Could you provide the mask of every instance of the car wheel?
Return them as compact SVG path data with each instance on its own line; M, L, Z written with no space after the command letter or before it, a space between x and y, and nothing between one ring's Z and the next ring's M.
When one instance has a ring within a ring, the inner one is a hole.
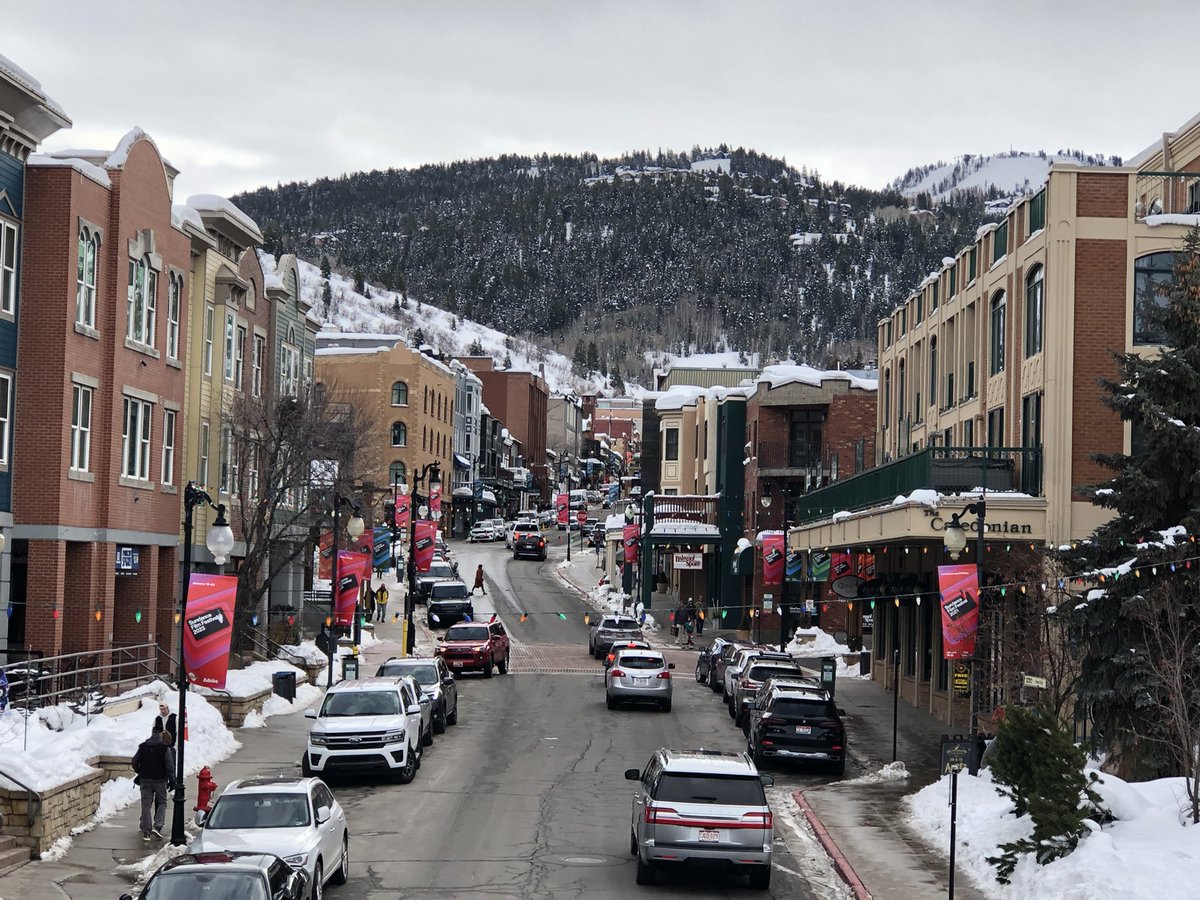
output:
M311 900L322 900L323 892L323 866L319 859L315 865L312 889L311 892Z
M427 617L427 627L432 630L435 626L435 625L431 617Z
M832 774L841 777L845 775L846 765L846 759L844 754L841 759L836 763L832 764L831 769Z
M348 835L344 835L343 840L342 859L339 867L332 876L332 883L336 885L343 885L347 883L349 875L349 860Z
M509 669L509 651L506 651L504 659L498 666L498 670L499 674L504 675L508 673Z
M438 734L445 733L447 725L446 711L445 711L444 704L440 711L436 713L433 718L433 731Z
M456 700L455 706L452 712L447 713L446 718L446 724L452 726L458 724L458 711L457 698Z
M672 700L667 700L661 703L661 711L665 713L671 712L672 704Z
M765 890L769 889L771 878L771 866L768 864L753 867L748 871L749 880L749 886L754 889Z
M314 776L314 772L309 762L309 756L307 750L303 755L301 764L302 776L306 778Z
M416 773L416 749L410 745L407 752L404 765L396 773L397 780L402 784L407 784L412 782Z
M703 684L707 683L707 675L701 673L700 665L698 662L695 673L695 678L697 682Z
M635 832L631 830L630 835L630 851L631 855L637 855L638 849L637 841Z
M637 859L636 868L636 883L640 885L651 885L655 884L657 872L653 864L643 861L639 854Z
M606 694L606 705L609 710L614 710L617 708L617 704L612 696Z
M744 735L749 736L750 729L749 720L747 716L743 716L741 727Z
M731 719L736 719L736 716L733 698L729 698L731 699L727 702L727 710L728 714Z
M727 690L723 684L721 688L722 701L728 704L729 700L729 695Z
M432 720L429 727L422 737L422 746L432 746L434 739Z
M547 557L546 553L543 551L540 557L540 561L544 561L548 558Z
M514 552L513 557L514 561L515 560L519 559L519 554Z
M485 664L483 672L485 678L493 678L493 670L495 663L494 658L489 658Z
M744 710L740 710L735 713L735 725L743 729L748 735L748 713Z

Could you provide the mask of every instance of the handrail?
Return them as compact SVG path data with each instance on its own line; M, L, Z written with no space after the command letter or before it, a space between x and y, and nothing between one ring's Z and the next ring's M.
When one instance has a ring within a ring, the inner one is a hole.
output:
M144 684L162 677L161 664L165 660L168 668L174 668L177 660L154 642L123 647L117 646L11 663L0 667L10 683L9 705L18 708L28 708L58 702L77 693L81 686L91 690L105 691ZM92 665L77 665L83 661L91 661Z
M303 669L306 662L303 658L288 651L281 645L259 630L251 628L248 632L249 642L253 648L262 650L262 654L267 660L279 659Z
M0 776L15 784L20 788L26 791L27 797L26 809L27 825L31 827L34 823L36 816L40 811L42 804L42 798L40 793L27 785L14 776L0 768Z

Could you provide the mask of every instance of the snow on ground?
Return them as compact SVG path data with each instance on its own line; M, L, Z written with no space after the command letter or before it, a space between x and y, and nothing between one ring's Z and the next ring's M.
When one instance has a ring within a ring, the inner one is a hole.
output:
M308 680L304 670L281 660L254 663L241 669L230 669L227 674L224 691L212 691L200 686L194 688L195 692L208 696L222 696L226 693L235 698L249 697L273 688L272 675L277 672L291 672L296 674L298 682Z
M995 870L985 859L998 853L999 845L1031 834L1032 824L1028 817L1018 820L1012 813L1012 803L999 794L986 768L975 778L959 775L957 818L958 838L957 863L989 897L998 900L1086 900L1118 896L1125 900L1183 900L1197 896L1194 878L1181 877L1185 872L1200 873L1200 827L1181 824L1181 803L1185 793L1181 777L1131 784L1111 775L1102 775L1096 787L1105 806L1117 820L1087 835L1073 853L1044 867L1027 857L1018 864L1009 887L995 882ZM947 852L949 831L949 775L904 800L914 829L932 846Z
M805 659L828 656L834 657L836 664L836 678L855 678L870 677L862 675L858 663L846 664L844 656L855 654L848 646L839 642L826 632L818 627L796 628L792 639L786 647L786 651L793 656Z
M1052 162L1080 163L1080 159L1071 155L1048 154L1040 155L1012 150L1008 154L976 155L968 161L961 158L933 167L921 177L908 183L894 182L892 186L899 189L905 196L912 197L924 192L930 193L935 201L945 199L952 190L973 190L986 191L991 185L1004 192L1017 193L1037 189L1046 179ZM942 186L947 183L951 186L942 191Z

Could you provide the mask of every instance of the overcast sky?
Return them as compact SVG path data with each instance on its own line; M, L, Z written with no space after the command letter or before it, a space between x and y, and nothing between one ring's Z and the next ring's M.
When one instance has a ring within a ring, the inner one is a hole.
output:
M31 73L74 121L74 128L51 137L46 147L111 147L130 126L142 125L181 172L176 199L198 192L232 193L257 186L363 170L500 154L592 151L606 157L627 150L731 144L754 148L853 183L879 187L914 166L967 153L1073 148L1128 157L1200 111L1193 53L1184 37L1200 33L1200 3L1006 0L993 4L915 0L609 2L506 0L407 2L400 0L204 0L110 0L102 5L34 0L4 8L0 52Z

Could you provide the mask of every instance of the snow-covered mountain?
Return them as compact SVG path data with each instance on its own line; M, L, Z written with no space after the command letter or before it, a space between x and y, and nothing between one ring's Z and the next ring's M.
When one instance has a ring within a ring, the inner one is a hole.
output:
M1016 151L992 155L964 155L950 162L940 161L931 165L913 168L892 183L891 187L910 197L927 193L935 203L947 199L955 191L972 191L987 195L1010 196L1034 190L1044 181L1051 164L1058 161L1089 165L1120 165L1120 158L1069 150L1051 154L1041 151L1035 153Z

